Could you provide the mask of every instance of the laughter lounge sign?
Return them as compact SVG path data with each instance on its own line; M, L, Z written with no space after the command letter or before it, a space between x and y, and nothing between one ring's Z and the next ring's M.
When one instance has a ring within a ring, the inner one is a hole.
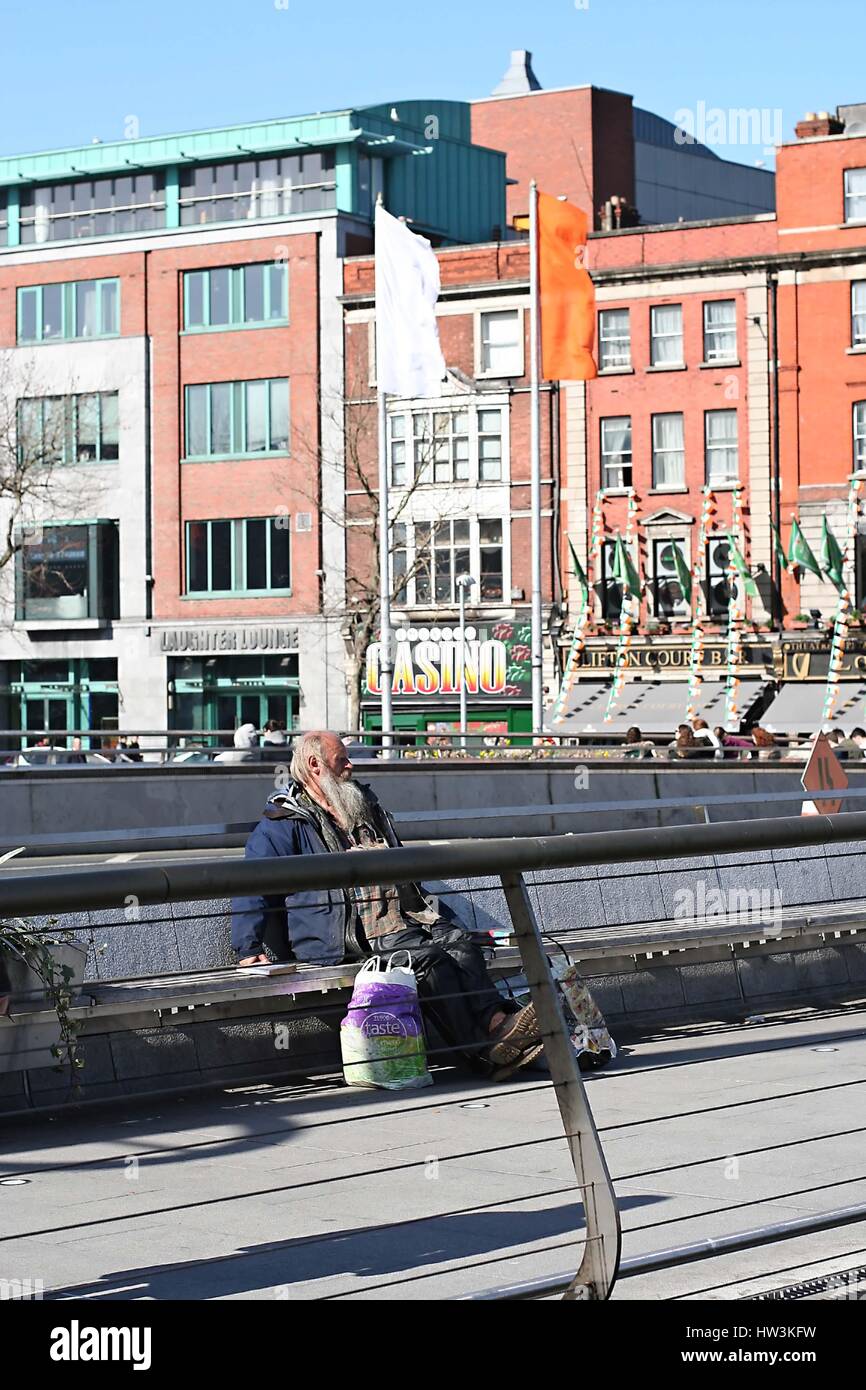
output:
M459 628L403 629L395 633L395 658L392 691L395 696L409 697L456 696L461 690L461 656L464 645L461 641ZM514 650L509 651L508 639L513 633L495 630L489 637L475 627L467 627L465 633L465 662L463 674L468 695L504 698L523 694L522 688L508 679L514 677ZM373 643L367 651L366 690L370 696L381 695L381 643Z

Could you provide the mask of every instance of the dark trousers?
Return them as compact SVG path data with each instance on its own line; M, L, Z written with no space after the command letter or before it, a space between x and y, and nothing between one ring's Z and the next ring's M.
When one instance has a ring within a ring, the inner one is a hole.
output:
M399 951L409 951L418 983L419 995L423 1015L434 1027L448 1047L477 1072L490 1072L490 1065L484 1057L490 1042L490 1023L495 1014L514 1012L518 1006L502 997L489 976L481 949L463 928L443 922L430 927L414 926L370 942L371 953L386 956Z

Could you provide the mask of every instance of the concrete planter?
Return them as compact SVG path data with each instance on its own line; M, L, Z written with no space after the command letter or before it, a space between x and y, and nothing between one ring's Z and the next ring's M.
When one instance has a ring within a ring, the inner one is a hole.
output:
M6 978L2 987L10 993L0 997L0 1075L34 1068L38 1069L58 1065L50 1050L61 1041L61 1028L56 1016L51 1013L44 984L35 972L22 961L4 953L2 960ZM69 985L75 994L83 983L88 947L76 944L64 944L53 948L52 955L60 965L70 967L73 972ZM36 1021L26 1020L18 1023L17 1016L43 1012L47 1015Z

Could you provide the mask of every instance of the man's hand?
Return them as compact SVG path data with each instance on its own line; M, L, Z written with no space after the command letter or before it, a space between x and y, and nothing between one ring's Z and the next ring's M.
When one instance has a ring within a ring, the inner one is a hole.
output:
M272 963L267 956L263 954L239 961L239 968L250 967L260 965L268 965Z

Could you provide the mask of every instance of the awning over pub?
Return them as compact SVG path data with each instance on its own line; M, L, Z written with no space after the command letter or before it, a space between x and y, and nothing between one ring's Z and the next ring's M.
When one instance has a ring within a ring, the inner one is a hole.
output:
M825 682L796 682L785 684L778 693L762 718L762 725L773 732L807 736L815 734L827 725L844 729L848 732L859 725L866 727L866 682L841 682L839 696L834 707L833 717L829 724L823 718L826 693Z
M688 681L628 681L615 708L611 722L605 722L612 681L577 681L571 690L564 720L553 725L548 712L548 726L552 731L567 734L623 734L634 725L647 735L669 734L673 738L679 725L684 721L688 702ZM726 682L704 679L697 713L712 727L725 722ZM764 688L764 681L743 679L739 687L738 707L741 720L747 715Z

